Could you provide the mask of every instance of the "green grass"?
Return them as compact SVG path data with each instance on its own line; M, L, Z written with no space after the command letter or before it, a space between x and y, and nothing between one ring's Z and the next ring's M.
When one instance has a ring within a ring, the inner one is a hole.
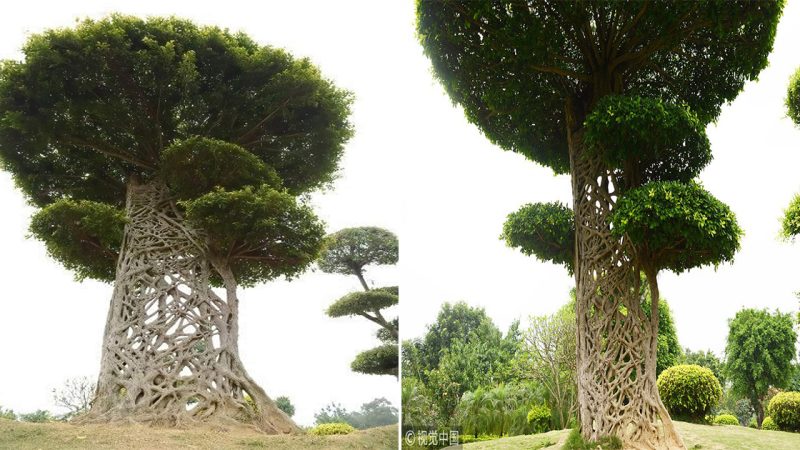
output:
M700 425L681 422L675 422L679 432L683 439L688 449L717 450L796 450L800 449L800 433L794 433L760 430L737 426L718 426ZM525 450L545 448L549 450L560 450L569 433L569 430L560 430L536 435L518 436L468 444L462 447L466 450ZM550 447L542 446L542 442L551 442Z
M397 425L356 431L348 435L324 436L300 435L286 435L276 436L266 435L248 427L196 427L185 429L159 428L136 425L75 425L57 422L47 423L25 423L0 419L0 449L29 450L79 450L88 449L116 450L187 449L210 450L259 449L294 450L317 449L322 450L397 449Z

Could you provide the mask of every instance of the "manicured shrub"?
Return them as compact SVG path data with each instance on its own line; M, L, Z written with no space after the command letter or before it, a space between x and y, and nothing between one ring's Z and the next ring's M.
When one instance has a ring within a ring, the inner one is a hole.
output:
M776 424L770 416L766 416L763 420L761 429L763 430L778 431L779 429L778 425Z
M550 427L551 411L546 405L536 405L530 409L527 414L527 421L532 426L534 433L542 433L548 431Z
M703 423L706 417L722 398L722 389L719 382L710 369L696 365L678 365L665 370L658 378L657 384L662 401L669 411L673 418L696 423Z
M728 414L721 414L716 416L713 420L713 424L718 425L739 425L739 422L735 415Z
M768 408L768 414L779 428L783 431L800 431L800 392L781 392L774 396L770 402Z
M350 425L346 423L324 423L310 429L309 433L313 435L344 435L349 434L355 431L355 428Z

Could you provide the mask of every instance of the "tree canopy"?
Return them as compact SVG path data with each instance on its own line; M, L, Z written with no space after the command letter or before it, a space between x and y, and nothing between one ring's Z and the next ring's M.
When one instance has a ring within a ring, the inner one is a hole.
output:
M338 273L348 275L356 275L367 290L368 288L363 280L363 271L365 266L372 265L390 265L398 263L399 243L397 237L390 231L376 227L356 227L342 229L326 237L326 244L319 259L318 264L322 271L328 273Z
M788 207L784 212L781 233L783 237L788 239L800 234L800 194L796 194L793 198ZM799 67L790 79L787 95L785 102L787 110L787 115L796 125L800 126L800 69Z
M417 2L417 26L420 40L437 76L451 98L463 107L469 121L476 124L491 141L505 149L517 152L562 174L569 169L564 111L567 100L576 101L575 109L588 115L603 96L611 94L656 98L674 105L686 105L704 124L719 115L720 106L734 98L747 80L754 79L766 65L783 2L717 1L675 2L579 2L541 1L511 2L445 0Z
M525 255L535 255L537 259L563 265L572 273L574 264L574 246L575 234L574 215L572 210L558 202L528 204L523 206L519 210L508 215L501 236L509 247L517 248Z
M351 95L330 83L308 59L296 59L283 50L257 44L245 35L213 27L201 27L179 18L147 18L113 15L101 20L84 20L75 27L50 30L31 37L23 49L24 61L4 61L0 67L0 161L33 204L42 207L31 224L31 234L44 241L51 255L80 277L111 281L124 223L122 210L130 183L164 183L188 220L205 232L210 250L231 267L241 284L250 285L282 275L293 276L316 259L324 232L321 222L295 196L331 182L352 127L348 121Z
M740 247L739 241L742 231L729 207L718 200L696 183L665 182L653 182L627 192L618 202L610 218L614 226L612 233L618 237L627 236L635 246L638 258L654 266L655 270L666 269L679 273L692 268L710 264L715 265L732 260L735 253Z
M175 17L142 19L116 14L102 20L85 20L74 28L53 29L31 37L23 49L24 62L5 61L0 72L0 111L4 111L0 129L0 152L6 170L12 171L18 184L34 203L43 206L63 196L123 205L125 181L133 173L145 179L158 175L164 151L173 143L199 135L239 145L275 170L289 190L297 194L329 183L352 130L348 120L351 96L324 79L308 59L295 59L285 51L259 45L242 33L234 34L215 27L201 27Z

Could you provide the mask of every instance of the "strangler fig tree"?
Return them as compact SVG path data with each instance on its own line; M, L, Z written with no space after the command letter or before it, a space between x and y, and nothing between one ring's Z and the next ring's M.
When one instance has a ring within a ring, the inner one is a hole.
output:
M583 437L594 440L606 435L619 436L629 448L685 448L660 399L656 384L658 314L645 315L640 298L640 274L645 273L653 299L652 309L658 309L657 273L664 269L680 272L699 266L730 261L738 247L741 232L731 211L693 180L712 157L704 127L719 116L721 105L734 99L747 80L753 80L766 65L783 1L571 1L417 0L418 37L444 89L491 142L572 178L572 206L555 203L528 205L510 216L503 233L508 243L542 259L563 265L575 275L577 328L579 422Z
M351 132L349 121L350 94L331 85L308 60L294 58L283 50L259 45L243 34L197 25L177 18L138 18L114 15L102 20L85 20L73 28L54 29L29 37L22 61L4 61L0 67L0 160L33 205L42 208L32 217L31 233L46 244L49 254L81 278L114 282L102 350L101 366L96 392L85 421L137 421L175 425L195 421L247 421L272 434L298 429L246 372L239 357L237 287L300 274L317 258L325 231L317 216L297 196L330 183ZM225 289L220 297L211 288L212 284Z

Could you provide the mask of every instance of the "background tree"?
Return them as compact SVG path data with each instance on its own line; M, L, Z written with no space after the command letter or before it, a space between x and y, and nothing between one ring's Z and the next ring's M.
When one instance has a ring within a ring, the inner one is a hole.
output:
M573 304L568 304L553 315L530 317L528 327L523 333L522 345L515 359L515 365L521 378L529 379L542 386L547 390L548 405L553 415L556 429L568 428L571 419L577 415L576 344L576 323Z
M398 418L398 411L386 398L377 398L369 402L362 404L358 411L350 411L336 403L331 403L319 411L315 416L316 424L333 423L347 423L355 428L364 429L381 426L397 424Z
M10 420L14 420L18 419L16 414L13 410L0 407L0 419Z
M352 292L339 299L328 308L327 313L330 317L361 316L381 327L375 336L384 344L358 354L351 365L352 370L365 374L388 375L398 376L399 360L399 318L386 319L381 311L394 306L399 302L399 287L389 287L370 289L364 277L365 267L369 265L390 265L398 263L399 244L396 236L387 230L375 227L345 228L326 237L326 243L318 261L319 268L326 273L337 273L356 276L363 287L364 292Z
M710 147L703 128L719 114L721 105L735 98L747 80L754 79L767 64L783 2L738 2L723 6L718 2L568 2L533 0L521 2L459 1L417 2L418 35L437 76L452 100L462 106L467 117L494 143L562 173L571 174L574 210L555 204L525 206L518 214L528 237L522 247L539 258L567 265L576 276L577 306L578 391L581 433L588 441L615 434L630 446L684 448L658 395L656 372L658 313L646 318L638 297L641 271L647 275L656 309L658 300L657 274L662 268L678 272L703 265L729 261L737 248L740 230L731 211L699 186L690 182L710 160Z
M295 413L295 406L291 402L289 398L285 396L280 396L275 399L276 406L288 416L293 417Z
M68 411L64 417L68 419L74 416L85 412L89 410L91 401L94 395L96 388L96 383L87 377L80 377L67 380L61 388L57 389L53 389L53 398L56 405L67 409Z
M793 370L792 363L796 353L795 345L798 336L793 328L794 324L791 315L778 312L771 313L767 310L743 309L729 323L729 333L727 339L725 372L732 385L734 392L748 399L756 413L757 425L761 426L764 416L764 407L763 400L771 386L783 388L790 379Z
M522 336L516 321L510 325L508 332L504 335L486 314L483 308L472 307L463 302L452 304L446 302L442 305L435 321L427 327L428 331L421 339L403 341L403 379L415 380L408 387L408 394L416 392L418 405L425 405L428 409L426 426L435 425L445 427L458 424L459 420L457 408L465 393L481 388L490 389L497 385L511 383L515 377L512 362L519 348Z
M245 371L238 354L238 287L299 274L317 257L324 232L321 222L296 196L330 183L352 129L348 122L350 94L331 85L307 59L296 59L282 50L259 45L242 33L232 34L215 27L200 27L179 18L138 18L114 15L102 20L85 20L73 28L52 30L30 37L23 50L25 61L5 61L0 68L0 159L32 204L42 208L33 218L30 232L45 243L51 256L80 277L114 282L96 395L85 421L134 420L174 424L196 421L246 419L267 432L291 432L297 428ZM223 298L210 289L210 282L225 287ZM255 407L243 400L249 394Z
M446 301L442 306L434 322L429 325L422 341L418 343L419 361L422 371L429 371L439 366L440 360L444 353L453 343L457 339L463 339L473 333L481 339L492 339L500 332L485 312L484 308L472 307L463 301L452 304Z
M693 351L687 347L679 359L681 364L690 365L698 365L710 369L714 375L719 381L723 388L727 385L727 380L724 375L724 362L710 350Z
M482 387L491 387L511 382L513 378L512 362L518 349L519 341L513 331L515 327L511 327L512 332L504 336L493 324L485 322L481 328L462 338L458 338L451 342L450 346L442 351L438 366L426 372L427 385L437 406L440 422L444 424L452 423L456 413L456 409L464 393Z

